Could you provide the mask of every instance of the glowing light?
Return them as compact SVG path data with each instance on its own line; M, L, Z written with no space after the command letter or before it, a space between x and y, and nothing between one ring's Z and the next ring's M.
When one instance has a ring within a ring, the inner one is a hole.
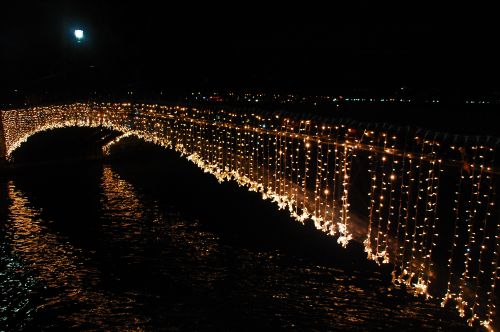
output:
M75 29L74 31L74 35L77 40L77 41L81 42L79 41L83 40L84 36L84 31L80 29Z

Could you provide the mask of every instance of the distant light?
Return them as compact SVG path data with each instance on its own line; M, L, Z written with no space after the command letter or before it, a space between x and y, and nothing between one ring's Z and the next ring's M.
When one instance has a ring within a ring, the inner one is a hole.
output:
M74 34L77 40L80 41L84 38L84 31L79 29L75 29L77 30L74 30Z

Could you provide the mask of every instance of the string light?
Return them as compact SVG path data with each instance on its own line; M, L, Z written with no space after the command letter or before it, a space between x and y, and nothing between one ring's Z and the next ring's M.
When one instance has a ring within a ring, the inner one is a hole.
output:
M441 305L444 307L450 299L456 298L456 294L452 290L453 285L452 284L454 280L454 254L457 250L460 226L461 196L462 185L464 181L464 167L460 167L459 181L456 186L453 211L454 213L454 222L453 227L452 244L448 253L449 257L447 263L447 267L449 275L447 285L447 289L442 301ZM464 163L463 155L462 153L462 163ZM453 145L452 150L456 149Z
M368 209L368 224L367 237L364 243L364 247L367 254L368 259L374 260L378 262L376 255L373 254L372 241L372 235L373 221L375 212L376 200L375 196L376 196L378 186L377 185L377 178L378 164L379 160L377 151L376 147L378 147L380 143L380 139L382 136L378 136L377 145L374 145L374 139L372 134L369 142L370 146L370 154L368 155L369 163L368 171L371 183L370 186L370 192L368 193L370 201Z
M388 203L386 214L386 229L384 235L384 244L383 257L382 263L389 263L389 255L391 251L389 240L389 236L392 232L392 224L394 221L395 208L394 205L395 194L394 183L396 179L396 169L397 161L395 160L396 156L392 153L390 156L390 173L387 181L388 181L389 189L388 187L389 195ZM394 150L397 138L396 136L393 136L390 138L392 142L389 149L385 152L390 153Z
M480 279L485 277L485 267L483 265L483 260L485 259L486 247L490 238L488 234L486 234L486 229L488 225L488 221L492 212L492 208L494 204L493 199L493 180L491 174L486 174L486 190L484 190L480 201L486 205L483 207L484 215L480 221L479 229L478 231L482 239L479 246L479 251L477 263L477 271L474 277L475 281L474 289L473 304L471 308L471 317L469 321L470 326L476 320L480 317L475 313L479 306L480 308L479 297L479 293L481 286ZM494 164L494 153L491 159L490 164ZM487 148L483 148L484 153L491 150ZM484 163L484 154L479 157ZM488 320L483 320L483 325L487 324Z
M310 214L308 209L309 207L308 194L308 190L309 168L311 157L311 145L308 139L310 128L310 120L305 122L304 134L305 138L304 137L305 154L304 169L304 173L302 185L303 193L303 216L304 220L309 218Z
M401 265L400 270L400 274L397 279L398 284L402 284L403 283L407 285L411 283L411 276L409 272L409 267L412 262L408 260L411 256L411 250L407 255L407 246L410 241L411 235L411 228L410 222L412 219L411 215L412 201L416 195L412 194L415 183L415 176L413 170L413 160L411 154L407 154L408 162L408 171L406 171L408 183L405 187L405 191L406 205L403 209L404 215L402 228L404 228L404 235L402 243L399 248L400 250L400 259Z
M419 238L423 237L419 217L419 207L422 203L424 190L423 185L423 172L424 165L422 156L420 155L418 164L416 167L418 171L418 179L415 192L416 196L413 207L412 221L413 223L413 231L411 235L410 248L411 246L410 253L411 251L410 259L407 264L408 274L408 278L405 283L409 286L413 286L415 294L425 294L427 290L424 284L419 280L415 283L413 283L413 279L416 274L415 270L418 270L417 254L421 252L421 250ZM426 141L424 136L421 145L421 154L425 154ZM420 138L416 136L415 140L418 141Z
M325 170L324 183L325 189L323 190L324 198L324 210L323 219L324 223L323 227L323 231L330 234L334 231L332 228L333 222L333 218L330 216L332 213L330 202L331 202L330 197L331 193L330 191L332 187L332 183L330 171L330 163L332 148L332 144L327 144L326 147L327 148L326 155L326 159L323 165ZM331 138L331 128L332 127L328 126L328 131L327 136Z
M322 229L321 221L322 223L321 212L321 183L322 171L323 149L323 144L319 138L316 142L316 158L315 162L316 166L315 178L314 201L314 211L312 217L313 220L317 229ZM320 137L322 136L321 128L320 130L317 124L315 127L316 131L315 136Z
M471 185L470 187L471 191L470 196L467 203L467 207L465 211L467 216L466 218L467 222L467 240L465 246L465 259L464 263L465 267L461 276L459 287L459 292L457 300L457 308L461 317L465 317L466 313L465 311L470 302L465 299L465 291L468 286L467 282L470 277L470 267L472 259L471 254L471 250L475 240L474 224L475 218L475 214L477 210L476 203L479 196L479 185L482 174L476 174L477 165L477 161L479 150L477 146L473 146L474 153L472 159L472 163L470 166L472 170L469 177Z
M487 299L486 312L486 318L481 321L481 325L485 327L489 331L493 331L494 320L496 305L495 306L496 296L495 291L496 285L498 278L499 264L500 252L500 222L498 222L496 226L496 231L494 234L494 238L491 244L491 246L493 249L491 269L490 278L489 282L490 282L489 288L486 294ZM491 188L492 193L491 202L489 206L490 211L494 209L495 203L496 192L494 187Z
M333 184L332 189L332 200L331 198L332 204L332 224L329 232L332 236L336 234L336 222L335 218L338 213L336 213L336 207L338 210L338 205L336 202L338 199L338 186L337 184L340 180L340 173L339 169L340 169L339 149L340 143L339 144L340 131L338 126L335 126L335 139L334 144L333 171L332 180Z
M436 159L433 161L435 165L437 160L437 174L433 171L432 191L431 195L433 199L430 204L429 211L433 214L430 214L431 222L431 226L429 230L430 244L426 257L427 263L427 270L424 274L426 277L426 284L428 288L431 282L430 277L433 271L433 265L432 254L433 250L437 245L438 234L436 230L436 226L439 222L438 211L438 199L439 187L442 171L443 173L442 163L442 159L437 159L436 155ZM439 149L439 142L434 143ZM426 294L428 296L430 295Z
M420 235L420 240L418 252L419 254L419 262L415 262L419 265L418 272L416 275L417 279L417 283L422 291L421 293L426 296L429 296L428 289L428 279L424 278L426 277L425 273L428 272L427 266L428 262L428 258L430 258L429 244L430 230L432 221L430 215L433 210L433 193L435 176L434 178L436 161L435 150L434 152L435 145L433 142L424 140L423 144L430 146L431 150L429 153L430 158L430 162L425 165L427 169L424 171L424 166L421 170L422 180L425 173L427 173L427 177L422 181L423 187L421 193L422 197L423 209L421 226L419 226L421 230Z
M403 217L404 213L404 204L408 199L409 192L408 190L408 186L405 180L407 179L406 162L406 152L407 146L404 144L402 156L402 160L400 166L400 172L399 177L400 181L399 194L399 200L397 221L396 230L395 242L394 265L392 273L392 283L396 285L399 283L397 278L399 264L403 261L401 258L404 254L404 247L405 243L404 240L400 242L401 234L402 231L405 235L406 223ZM397 178L396 174L394 171L392 175L393 175Z

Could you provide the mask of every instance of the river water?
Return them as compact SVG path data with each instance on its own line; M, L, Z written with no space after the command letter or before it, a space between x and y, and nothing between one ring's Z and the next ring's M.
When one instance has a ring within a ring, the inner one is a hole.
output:
M173 153L157 152L153 159L138 158L125 162L65 162L25 167L0 178L0 330L164 330L169 331L218 330L465 330L466 326L453 310L440 308L437 303L416 298L391 286L387 271L365 261L359 245L340 250L334 240L308 227L298 225L270 204L232 184L219 184Z

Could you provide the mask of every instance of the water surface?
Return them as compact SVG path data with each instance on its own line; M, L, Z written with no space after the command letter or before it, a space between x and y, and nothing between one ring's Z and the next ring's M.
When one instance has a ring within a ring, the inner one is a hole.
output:
M268 212L273 206L230 184L219 185L210 177L183 163L153 165L136 161L123 164L104 164L97 162L38 166L0 178L0 330L38 329L141 330L263 330L462 330L467 328L453 310L442 309L435 303L421 300L392 288L385 272L370 263L358 265L359 248L338 249L334 240L295 223L282 214ZM230 207L221 211L226 202ZM247 214L253 221L244 220Z

